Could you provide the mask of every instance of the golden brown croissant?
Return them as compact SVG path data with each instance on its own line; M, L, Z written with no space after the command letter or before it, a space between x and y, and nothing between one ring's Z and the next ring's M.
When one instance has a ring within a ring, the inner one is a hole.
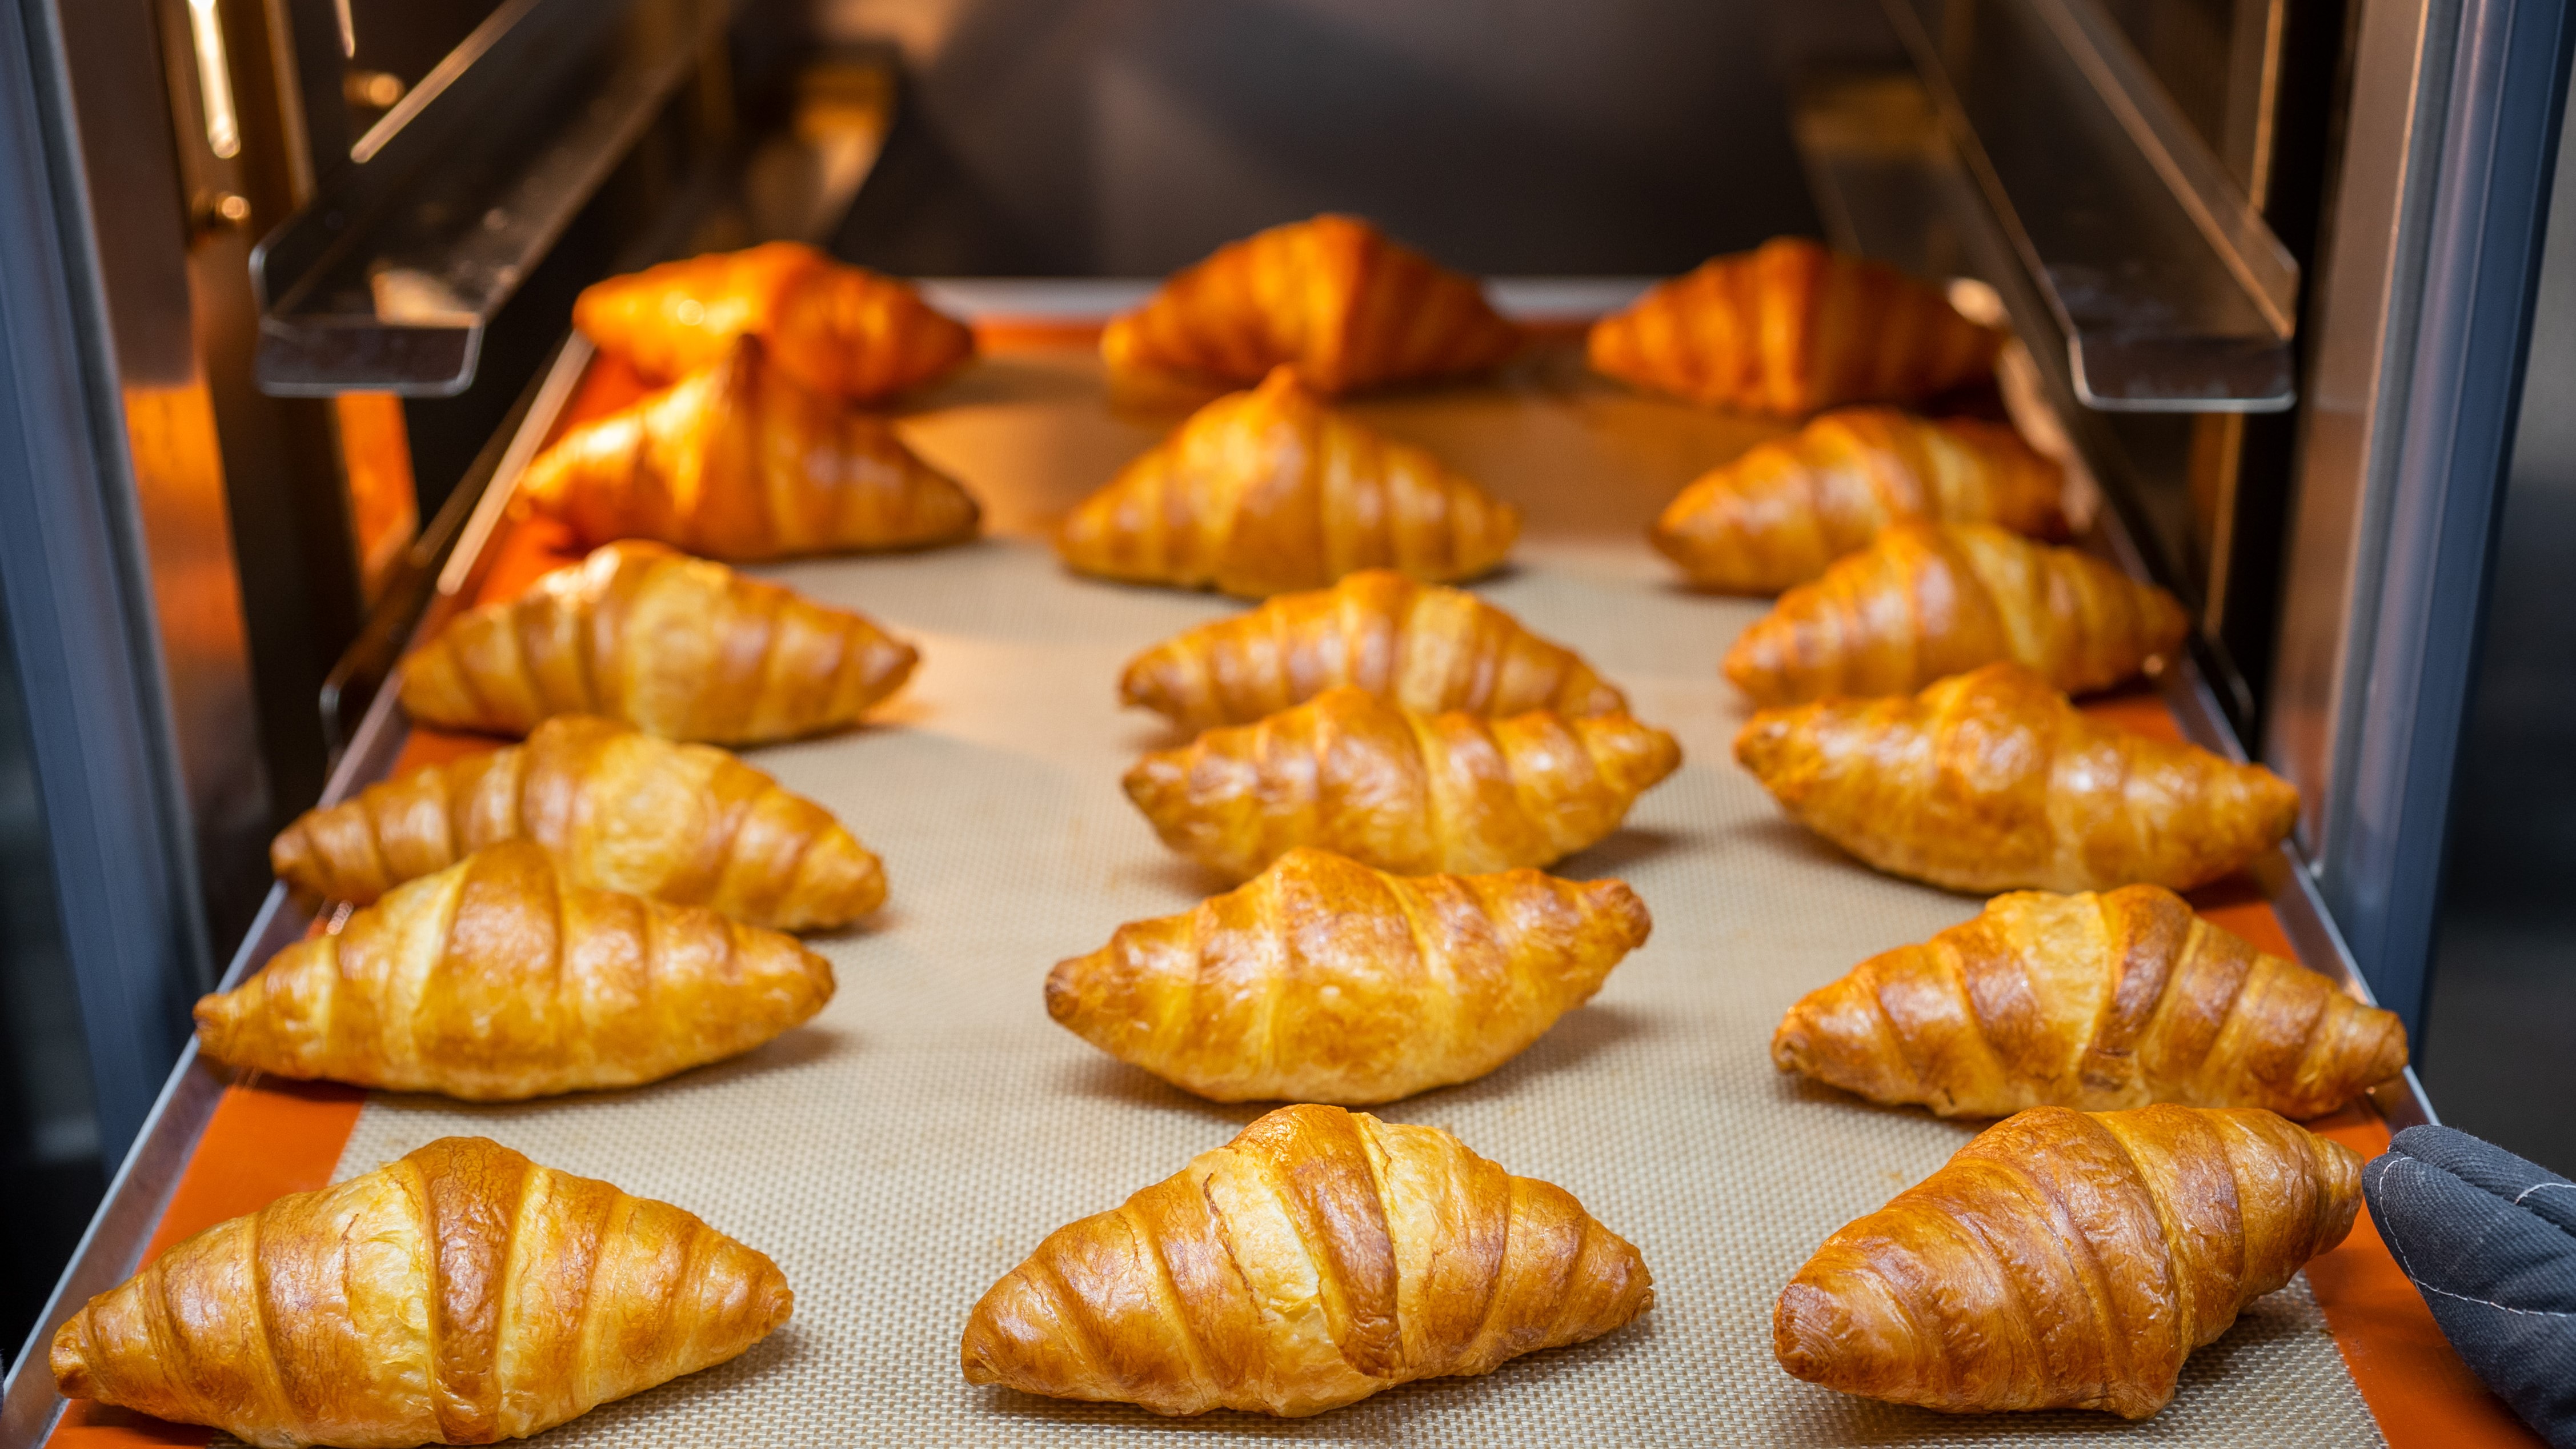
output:
M1059 1228L974 1307L960 1345L966 1379L1053 1397L1135 1403L1162 1415L1198 1414L1221 1407L1287 1416L1314 1415L1414 1379L1487 1373L1510 1357L1598 1338L1652 1306L1651 1279L1636 1249L1592 1218L1568 1192L1547 1183L1511 1175L1435 1127L1394 1125L1325 1105L1281 1107L1122 1206Z
M2024 887L2073 892L2145 883L2182 891L2226 875L2283 838L2296 820L2296 788L2259 766L2236 764L2188 744L2153 738L2089 719L2039 677L2019 665L1999 664L1941 681L1912 698L1842 699L1757 713L1736 736L1734 754L1796 819L1879 870L1979 894Z
M1696 480L1667 507L1652 530L1652 542L1697 585L1735 593L1774 593L1819 577L1833 560L1862 549L1890 524L1917 519L1997 525L2028 536L2062 537L2067 526L2062 507L2063 473L2058 464L2029 448L2010 427L1969 419L1925 420L1891 408L1847 408L1819 416L1794 435L1761 445Z
M1975 920L1873 958L1793 1005L1772 1039L1774 1063L1888 1104L1922 1103L1940 1115L1999 1117L2044 1104L2099 1112L2165 1102L2204 1107L2259 1107L2293 1117L2313 1117L2334 1110L2407 1064L2405 1031L2395 1014L2364 1005L2320 975L2266 953L2195 915L2181 898L2158 886L2136 885L2097 895L2011 894L1999 897Z
M934 379L973 355L974 337L964 325L930 307L909 284L865 269L844 265L803 244L777 241L740 252L702 255L603 281L586 289L575 302L574 324L605 352L623 358L648 380L670 382L715 364L740 335L759 337L780 369L811 389L859 401L874 401Z
M1990 375L2003 335L1962 318L1937 289L1876 262L1834 254L1807 238L1776 238L1752 252L1723 256L1655 287L1630 308L1594 324L1587 343L1591 367L1606 376L1708 405L1788 417L1855 402L1913 403Z
M2212 1110L2163 1105L2096 1115L2051 1106L2024 1112L1982 1133L1926 1180L1832 1235L1781 1294L1774 1312L1774 1353L1791 1374L1844 1392L1954 1412L2084 1407L2145 1419L2171 1400L2185 1356L2221 1335L2248 1303L2283 1286L2310 1259L2344 1240L2361 1202L2358 1156L2262 1109Z
M1935 680L2001 660L2018 660L2071 694L2108 688L2173 655L2189 631L2189 618L2172 596L2080 551L2035 543L1995 526L1909 522L1886 527L1867 548L1834 562L1818 580L1784 592L1770 613L1743 631L1724 658L1724 673L1758 704L1775 705L1841 696L1909 693Z
M665 738L740 745L782 740L851 725L908 679L918 654L862 616L813 603L786 589L647 541L626 541L594 550L582 563L549 572L516 600L477 607L452 620L402 665L400 699L414 720L434 727L523 736L553 714L586 713L618 719Z
M794 381L768 361L759 341L745 335L709 368L605 418L574 429L531 464L520 489L537 513L564 521L584 546L626 538L650 538L708 558L755 561L807 554L922 547L971 537L980 517L977 504L956 482L915 457L885 420Z
M269 1449L310 1444L387 1449L423 1444L480 1444L535 1434L609 1402L735 1357L787 1320L794 1297L775 1263L681 1209L541 1166L489 1139L449 1137L332 1188L282 1197L260 1211L216 1225L167 1250L131 1280L92 1299L55 1333L49 1363L61 1394L215 1428Z
M1480 1077L1524 1050L1566 1012L1587 1001L1621 958L1644 941L1652 924L1643 905L1621 881L1571 883L1529 869L1477 876L1393 876L1324 850L1290 849L1253 881L1182 914L1121 926L1107 948L1057 964L1045 985L1049 1015L1099 1048L1196 1094L1218 1101L1280 1100L1372 1105Z
M277 876L316 896L366 905L400 883L444 869L474 851L505 840L532 839L554 853L568 883L712 908L751 925L791 931L844 925L875 910L886 896L882 864L822 807L781 789L771 777L714 747L670 743L596 716L565 715L546 720L522 744L428 768L368 788L352 801L306 812L275 838L270 854Z
M1357 570L1385 567L1424 581L1449 581L1480 575L1504 559L1519 531L1519 509L1497 500L1423 450L1391 440L1326 407L1284 367L1257 388L1211 402L1075 509L1058 531L1058 552L1078 572L1126 581L1171 584L1251 597L1323 587Z
M1113 320L1100 344L1114 390L1150 394L1169 382L1215 389L1251 386L1280 366L1293 366L1309 388L1328 394L1484 372L1515 353L1523 335L1489 307L1478 284L1389 239L1363 219L1327 214L1237 240L1170 278L1142 309Z
M1498 720L1456 712L1427 715L1407 711L1356 688L1338 688L1249 726L1210 729L1184 748L1148 753L1124 778L1125 789L1170 848L1235 878L1248 878L1294 846L1317 846L1396 874L1481 873L1546 865L1599 841L1619 826L1635 797L1677 768L1680 750L1671 736L1621 714L1567 718L1542 710Z
M1624 712L1627 701L1578 655L1528 632L1510 614L1460 590L1416 583L1392 571L1371 569L1348 575L1330 589L1275 597L1248 613L1193 628L1135 657L1121 676L1122 700L1155 710L1188 729L1252 722L1334 687L1356 686L1419 713L1459 710L1498 717L1547 708L1568 716Z
M750 1050L814 1015L834 993L832 968L789 936L740 924L714 912L567 884L546 850L524 841L492 845L445 870L398 887L350 918L341 932L291 945L231 993L203 997L195 1007L200 1050L221 1061L282 1076L483 1100L507 1100L640 1084Z

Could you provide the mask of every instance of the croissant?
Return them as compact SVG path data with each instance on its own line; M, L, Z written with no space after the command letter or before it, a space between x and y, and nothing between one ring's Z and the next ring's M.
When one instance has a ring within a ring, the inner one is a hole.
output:
M232 993L202 997L195 1008L200 1050L215 1059L276 1075L481 1100L507 1100L640 1084L750 1050L814 1015L834 993L831 965L784 935L740 924L713 912L568 884L545 850L524 841L495 844L438 873L407 883L351 916L341 932L290 945Z
M1734 740L1734 753L1794 818L1881 871L1980 894L2023 887L2075 893L2142 883L2183 891L2231 872L2287 835L2298 813L2297 790L2260 766L2236 764L2188 744L2148 737L2087 718L2041 678L2016 664L1999 664L1941 681L1912 698L1842 699L1756 713Z
M969 538L978 526L979 506L957 483L915 457L884 419L857 410L839 398L807 388L773 366L756 339L744 335L711 367L607 417L574 429L531 465L520 488L536 513L564 521L583 545L647 537L708 558L755 561L805 554L920 547Z
M789 1318L794 1297L775 1263L675 1206L627 1195L611 1184L548 1169L489 1139L448 1137L324 1191L289 1195L174 1245L132 1279L90 1300L55 1333L49 1364L61 1394L211 1427L268 1449L315 1444L381 1449L422 1444L480 1444L532 1435L612 1401L738 1356Z
M1570 716L1625 712L1626 700L1578 655L1528 632L1509 614L1459 590L1414 582L1392 571L1371 569L1347 575L1330 589L1274 597L1249 613L1193 628L1139 655L1127 665L1120 684L1123 702L1153 709L1187 729L1252 722L1334 687L1355 686L1417 712L1463 711L1499 717L1545 708Z
M1232 243L1170 278L1142 309L1114 319L1100 343L1114 390L1131 395L1251 386L1280 366L1293 366L1307 386L1325 395L1485 372L1509 357L1522 345L1522 333L1492 310L1475 280L1447 271L1358 218L1325 214Z
M1097 1047L1200 1096L1226 1102L1264 1099L1372 1105L1480 1077L1524 1050L1568 1011L1588 1000L1619 960L1645 940L1651 924L1645 908L1622 882L1567 883L1531 870L1472 876L1396 877L1319 849L1290 849L1251 883L1182 914L1122 926L1103 950L1058 963L1045 984L1049 1015Z
M1257 388L1212 402L1078 506L1058 530L1057 550L1079 572L1120 580L1216 589L1245 598L1323 587L1357 570L1383 567L1435 583L1487 572L1507 555L1520 527L1519 509L1494 499L1423 450L1384 437L1325 406L1284 367Z
M2018 660L2071 694L2108 688L2175 654L2190 629L2189 617L2171 596L2079 551L2038 544L1991 525L1906 523L1889 526L1865 549L1832 563L1818 580L1783 593L1771 612L1740 633L1722 662L1726 676L1758 704L1777 705L1844 695L1909 693L1935 680L2000 660Z
M665 738L732 744L768 743L850 725L907 680L918 654L858 614L818 605L790 591L645 541L627 541L596 549L581 563L548 573L516 600L477 607L457 617L404 663L399 698L414 720L435 727L522 736L555 714L588 713L614 718Z
M671 904L707 906L754 926L788 931L845 925L875 910L886 896L882 864L822 807L781 789L769 776L714 747L669 743L609 720L568 714L542 722L524 744L466 758L369 787L347 803L308 811L277 836L269 852L277 876L316 896L366 905L397 884L442 870L474 851L505 840L532 839L551 851L571 884L648 896Z
M1601 1337L1652 1306L1651 1279L1639 1254L1557 1186L1511 1175L1435 1127L1395 1125L1325 1105L1295 1105L1275 1110L1123 1206L1061 1227L975 1305L960 1345L966 1379L1061 1398L1134 1403L1166 1416L1224 1408L1291 1416L1314 1415L1414 1379L1486 1373L1512 1357Z
M1811 239L1777 237L1752 252L1714 258L1684 276L1658 284L1626 310L1596 322L1587 339L1590 365L1604 375L1707 406L1792 417L1843 404L1865 402L1909 404L1990 376L2003 336L1960 317L1936 288L1873 261L1833 254Z
M1821 415L1792 436L1757 446L1692 483L1668 506L1653 528L1651 541L1697 585L1737 593L1772 594L1819 577L1833 560L1862 549L1892 523L1916 519L1995 524L2021 534L2062 538L2068 526L2062 508L2063 474L2060 465L2029 448L2011 428L1970 419L1924 420L1890 408L1848 408Z
M1381 870L1410 875L1479 873L1546 865L1597 842L1618 827L1635 797L1677 768L1680 748L1670 735L1620 714L1567 718L1542 710L1498 720L1457 712L1429 715L1407 711L1356 688L1338 688L1249 726L1210 729L1184 748L1149 753L1123 778L1126 791L1169 847L1232 878L1248 878L1293 847L1304 845L1334 851Z
M1783 1291L1774 1310L1774 1353L1791 1375L1851 1394L1954 1412L2084 1407L2145 1419L2171 1400L2185 1356L2220 1336L2248 1303L2283 1286L2310 1259L2343 1241L2360 1205L2359 1156L2262 1109L2213 1110L2160 1105L2095 1115L2051 1106L2026 1111L1980 1134L1927 1179L1832 1235Z
M2101 1111L2165 1102L2207 1107L2259 1107L2291 1117L2319 1117L2402 1070L2408 1057L2404 1028L2394 1013L2363 1005L2323 976L2266 953L2193 914L2183 899L2156 885L2136 885L2097 895L2009 894L1996 899L1973 921L1871 959L1793 1005L1772 1039L1773 1062L1886 1104L1925 1104L1938 1115L2000 1117L2042 1104Z
M933 380L972 356L975 338L966 326L927 305L913 287L892 277L838 263L802 243L774 242L739 252L703 255L603 281L584 290L574 304L574 324L604 352L621 357L649 380L670 382L716 364L740 335L759 337L781 371L808 388L861 402L877 400Z

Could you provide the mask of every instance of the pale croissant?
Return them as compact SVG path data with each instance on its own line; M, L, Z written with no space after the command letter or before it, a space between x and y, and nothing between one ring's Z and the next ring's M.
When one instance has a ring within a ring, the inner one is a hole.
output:
M1349 575L1330 589L1274 597L1248 613L1192 628L1135 657L1121 675L1122 700L1157 711L1187 729L1252 722L1334 687L1356 686L1419 713L1460 710L1498 717L1546 708L1568 716L1624 712L1627 701L1577 654L1531 633L1509 614L1461 590L1417 583L1391 571L1370 569Z
M2296 1118L2330 1112L2407 1064L2406 1034L2396 1014L2362 1004L2317 973L2266 953L2192 913L2183 899L2160 887L2140 884L2100 894L2015 893L1996 898L1977 919L1871 959L1793 1005L1772 1039L1773 1062L1887 1104L1923 1104L1939 1115L2000 1117L2042 1104L2101 1111L2168 1102L2204 1107L2259 1107Z
M1834 560L1867 547L1880 531L1896 523L1915 520L1993 524L2021 534L2051 538L2065 535L2060 465L2029 448L2010 427L1968 419L1927 420L1890 408L1846 408L1819 416L1794 435L1755 447L1693 482L1665 509L1652 530L1652 541L1697 586L1737 593L1772 594L1819 577Z
M911 285L866 269L844 265L799 242L774 242L737 252L712 254L671 262L591 285L575 301L574 322L602 351L625 360L648 381L674 381L716 363L738 336L758 337L781 369L809 388L858 401L875 401L938 378L974 354L974 336L964 325L929 306Z
M1984 1132L1926 1180L1834 1234L1785 1288L1774 1309L1774 1353L1792 1375L1848 1393L1953 1412L2080 1408L2145 1419L2171 1400L2185 1356L2220 1336L2248 1303L2285 1285L2307 1261L2343 1241L2360 1206L2360 1160L2353 1152L2260 1109L2211 1110L2163 1105L2097 1115L2051 1107L2024 1112Z
M208 1425L267 1449L317 1444L359 1449L487 1443L533 1435L606 1403L738 1356L789 1318L794 1297L775 1263L681 1209L544 1167L488 1139L449 1137L323 1191L293 1194L178 1243L125 1283L93 1298L55 1333L49 1362L59 1392L168 1420Z
M1481 1077L1525 1049L1566 1012L1588 1000L1623 955L1643 943L1651 925L1645 908L1621 881L1567 882L1530 870L1471 876L1394 876L1324 850L1289 850L1252 882L1179 915L1123 925L1104 949L1057 964L1045 983L1049 1015L1097 1047L1198 1095L1219 1101L1278 1100L1370 1105Z
M546 720L521 744L435 766L366 788L355 800L306 812L274 839L270 854L277 876L319 897L367 905L397 884L442 870L473 851L505 840L532 839L553 853L571 884L648 896L673 904L706 906L751 925L794 931L844 925L877 909L887 893L881 862L820 806L781 789L769 776L716 747L669 743L614 721L567 714Z
M2017 660L2070 694L2106 689L2174 656L2190 629L2189 618L2172 596L2080 551L2036 543L1995 526L1909 522L1888 527L1866 548L1832 563L1819 579L1783 593L1771 612L1743 631L1722 661L1725 675L1759 705L1787 704L1836 696L1906 694L1933 681L2000 660Z
M1999 664L1941 681L1911 698L1841 699L1757 713L1738 734L1733 751L1792 816L1877 869L1955 889L1985 893L2020 888L2074 892L2148 883L2183 891L2230 873L2284 837L2296 821L2296 788L2259 766L2236 764L2186 743L2136 733L2084 716L2044 680L2018 665Z
M912 454L888 421L795 381L771 362L757 339L739 337L713 365L616 413L575 428L532 463L520 491L536 514L562 520L583 547L631 537L656 540L697 555L728 561L757 561L809 554L915 548L965 539L976 531L980 509L958 483Z
M1520 514L1420 449L1388 438L1329 408L1283 367L1258 388L1211 402L1076 508L1058 529L1057 551L1075 571L1118 580L1212 589L1248 598L1326 586L1357 570L1384 567L1424 581L1453 581L1484 573L1502 561L1519 532Z
M1340 687L1253 725L1208 730L1187 747L1147 754L1124 778L1125 789L1170 848L1236 879L1248 878L1296 845L1319 847L1397 874L1480 873L1548 864L1599 841L1618 827L1636 797L1678 767L1680 750L1671 736L1621 714L1567 718L1543 710L1498 720L1456 712L1427 716L1392 706L1361 690Z
M1419 1378L1487 1373L1508 1358L1601 1337L1652 1306L1651 1278L1638 1252L1555 1185L1511 1175L1435 1127L1393 1125L1326 1105L1295 1105L1274 1111L1119 1208L1060 1227L974 1306L960 1345L966 1379L1060 1398L1133 1403L1165 1416L1227 1408L1286 1416L1312 1415Z
M415 722L441 728L523 736L553 714L586 713L617 719L664 738L736 745L782 740L850 726L906 681L919 656L863 616L814 603L790 591L653 543L632 540L595 549L583 562L547 573L516 600L484 605L460 614L403 663L400 700Z
M1792 417L1849 402L1910 403L1990 376L2003 335L1961 317L1937 289L1876 262L1833 254L1807 238L1776 238L1752 252L1714 258L1697 269L1653 288L1633 306L1594 325L1587 340L1590 365L1599 373L1704 405Z
M567 884L545 850L524 841L486 847L449 869L401 886L349 918L342 931L290 945L231 993L202 997L195 1009L200 1049L214 1059L276 1075L481 1100L505 1100L636 1085L748 1051L814 1015L834 994L831 965L788 936L741 924L717 913Z
M1204 260L1171 276L1142 309L1112 320L1100 345L1113 390L1124 396L1155 398L1255 384L1279 366L1292 366L1311 389L1327 394L1479 373L1510 357L1524 341L1519 330L1493 311L1475 280L1446 270L1358 218L1329 214L1269 229L1221 248Z

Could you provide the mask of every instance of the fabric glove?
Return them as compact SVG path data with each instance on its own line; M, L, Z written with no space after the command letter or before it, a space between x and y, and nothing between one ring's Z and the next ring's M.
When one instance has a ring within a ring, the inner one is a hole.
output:
M2396 1134L2389 1151L2364 1167L2363 1184L2371 1216L2398 1264L2422 1294L2440 1328L2469 1367L2554 1449L2576 1449L2576 1184L2457 1129L2419 1125Z

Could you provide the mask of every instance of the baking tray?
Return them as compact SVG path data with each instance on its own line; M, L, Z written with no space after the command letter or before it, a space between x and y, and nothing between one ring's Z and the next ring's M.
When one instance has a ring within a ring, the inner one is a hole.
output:
M907 438L984 499L991 535L970 546L901 557L800 562L756 571L884 622L923 649L915 681L862 730L748 753L787 786L828 805L888 861L892 903L864 928L815 940L839 971L840 995L814 1022L746 1057L645 1088L500 1107L244 1079L184 1058L39 1331L187 1232L462 1131L492 1136L546 1163L680 1203L777 1258L800 1295L794 1321L741 1359L600 1410L546 1436L548 1444L1069 1444L1109 1436L1195 1442L2007 1443L2531 1444L2458 1363L2368 1225L2190 1361L2174 1405L2142 1426L2084 1413L1958 1419L1847 1398L1788 1378L1769 1357L1769 1301L1826 1234L1937 1167L1973 1129L1865 1104L1772 1070L1767 1037L1788 1002L1871 954L1970 917L1979 902L1872 874L1785 821L1726 751L1745 710L1713 667L1762 604L1688 593L1642 543L1643 526L1684 481L1779 429L1660 402L1588 378L1571 346L1550 346L1491 384L1356 403L1362 418L1433 450L1527 512L1515 563L1478 592L1585 654L1684 745L1683 769L1640 801L1624 830L1557 869L1629 880L1656 915L1655 937L1534 1048L1484 1080L1393 1104L1381 1116L1444 1126L1513 1171L1558 1182L1641 1248L1659 1287L1654 1311L1604 1340L1512 1362L1487 1378L1418 1383L1304 1422L1220 1414L1186 1422L966 1385L956 1338L973 1300L1056 1225L1110 1206L1229 1137L1260 1109L1204 1104L1103 1056L1047 1021L1039 986L1053 961L1097 947L1120 922L1182 910L1222 884L1163 850L1116 785L1137 752L1173 741L1159 721L1116 707L1115 675L1135 649L1240 606L1213 597L1076 580L1053 564L1043 529L1179 417L1111 410L1090 345L1108 291L989 284L972 296L987 355L904 412ZM507 486L550 434L636 394L634 379L567 343L442 580L439 611L510 594L570 554L549 526L510 517ZM2240 935L2352 978L2298 861L2279 854L2194 900ZM205 1443L207 1434L52 1397L40 1354L9 1382L0 1448ZM386 698L361 724L329 794L488 743L407 730ZM2189 670L2095 709L2232 750ZM2366 1154L2424 1109L2410 1082L2318 1126ZM314 924L278 893L232 967L236 977Z

